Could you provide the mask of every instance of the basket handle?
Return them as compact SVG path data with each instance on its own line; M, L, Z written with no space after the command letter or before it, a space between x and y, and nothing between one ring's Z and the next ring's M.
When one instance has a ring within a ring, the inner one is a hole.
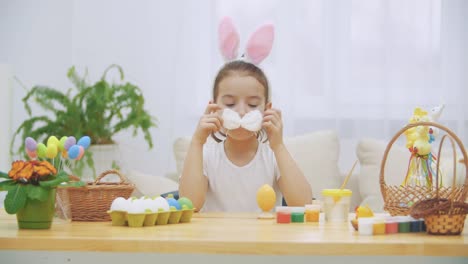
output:
M439 169L441 158L441 152L444 141L447 137L450 140L452 148L453 154L452 152L453 158L453 177L452 186L455 187L457 174L456 173L456 164L457 166L456 152L455 148L456 148L453 138L446 134L441 138L441 141L439 145L438 154L437 153L438 160L436 170L436 198L439 198L439 183L438 179L439 175ZM453 193L449 194L453 196Z
M112 170L107 170L103 172L97 177L93 183L93 185L99 184L100 180L106 176L110 174L115 174L119 176L120 180L119 184L121 184L126 183L126 179L124 175L119 171L114 169L110 169Z
M384 200L386 200L386 194L384 186L386 185L385 181L384 172L385 166L388 156L390 150L393 145L398 138L407 130L414 127L419 126L431 126L436 127L444 131L451 136L452 139L456 141L462 152L464 159L464 163L466 172L465 177L465 181L463 185L463 189L461 197L465 198L468 190L468 161L467 154L462 142L455 133L454 133L449 129L442 125L438 123L432 122L417 122L408 124L397 132L390 141L385 149L380 168L380 179L379 179L381 191Z

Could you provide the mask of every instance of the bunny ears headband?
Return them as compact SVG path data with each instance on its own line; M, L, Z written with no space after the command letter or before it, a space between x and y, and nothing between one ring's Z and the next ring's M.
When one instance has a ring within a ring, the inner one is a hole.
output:
M257 65L268 56L272 48L274 37L274 25L269 23L270 24L265 24L260 27L252 34L247 43L244 55L242 55L247 61ZM220 49L225 61L229 61L237 59L239 42L239 35L230 17L224 17L220 23L219 28L219 39Z

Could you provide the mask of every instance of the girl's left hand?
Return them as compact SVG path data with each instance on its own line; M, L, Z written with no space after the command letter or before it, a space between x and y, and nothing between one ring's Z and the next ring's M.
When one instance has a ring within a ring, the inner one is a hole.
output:
M265 129L267 134L271 149L274 150L279 146L283 144L283 128L282 115L279 109L270 108L265 111L262 125Z

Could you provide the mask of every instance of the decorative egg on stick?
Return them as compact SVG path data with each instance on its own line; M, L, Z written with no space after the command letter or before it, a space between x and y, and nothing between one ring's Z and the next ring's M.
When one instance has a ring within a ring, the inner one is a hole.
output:
M270 219L274 218L274 216L270 211L274 208L276 201L276 194L274 190L270 185L266 184L265 184L258 189L257 194L257 203L259 207L262 211L258 217L258 218L263 219Z
M25 146L27 155L32 159L38 158L37 157L37 143L33 138L29 137L28 136L25 140Z

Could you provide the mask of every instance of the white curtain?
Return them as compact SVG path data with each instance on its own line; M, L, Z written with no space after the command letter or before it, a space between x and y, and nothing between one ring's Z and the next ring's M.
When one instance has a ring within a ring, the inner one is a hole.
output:
M12 120L11 116L12 102L12 96L11 89L13 81L13 74L10 65L0 63L0 89L1 93L0 102L0 122L2 128L1 132L0 143L0 171L5 171L10 166L11 162L9 155L10 140L9 139L12 134Z
M224 15L231 16L239 29L242 48L253 30L264 21L272 21L276 27L276 38L272 53L261 65L271 81L274 106L282 109L285 121L285 135L290 136L325 129L333 129L340 133L342 168L349 167L355 158L354 147L359 139L367 137L387 140L407 122L416 105L427 109L444 102L446 107L440 121L468 143L468 111L465 103L468 87L468 2L461 0L442 1L438 0L357 0L233 1L99 1L85 0L67 1L49 0L40 2L23 0L0 2L0 62L13 65L16 76L28 85L47 84L63 89L71 87L65 77L67 68L74 64L82 72L87 66L92 82L98 78L108 64L117 63L123 66L129 80L139 85L146 95L148 110L159 118L159 128L154 130L155 149L148 151L142 137L132 138L129 133L122 133L118 138L125 167L159 175L175 170L172 152L172 144L176 137L191 135L201 113L210 99L213 77L223 62L217 48L217 24ZM13 94L14 102L14 127L26 116L20 101L25 92L16 85Z

